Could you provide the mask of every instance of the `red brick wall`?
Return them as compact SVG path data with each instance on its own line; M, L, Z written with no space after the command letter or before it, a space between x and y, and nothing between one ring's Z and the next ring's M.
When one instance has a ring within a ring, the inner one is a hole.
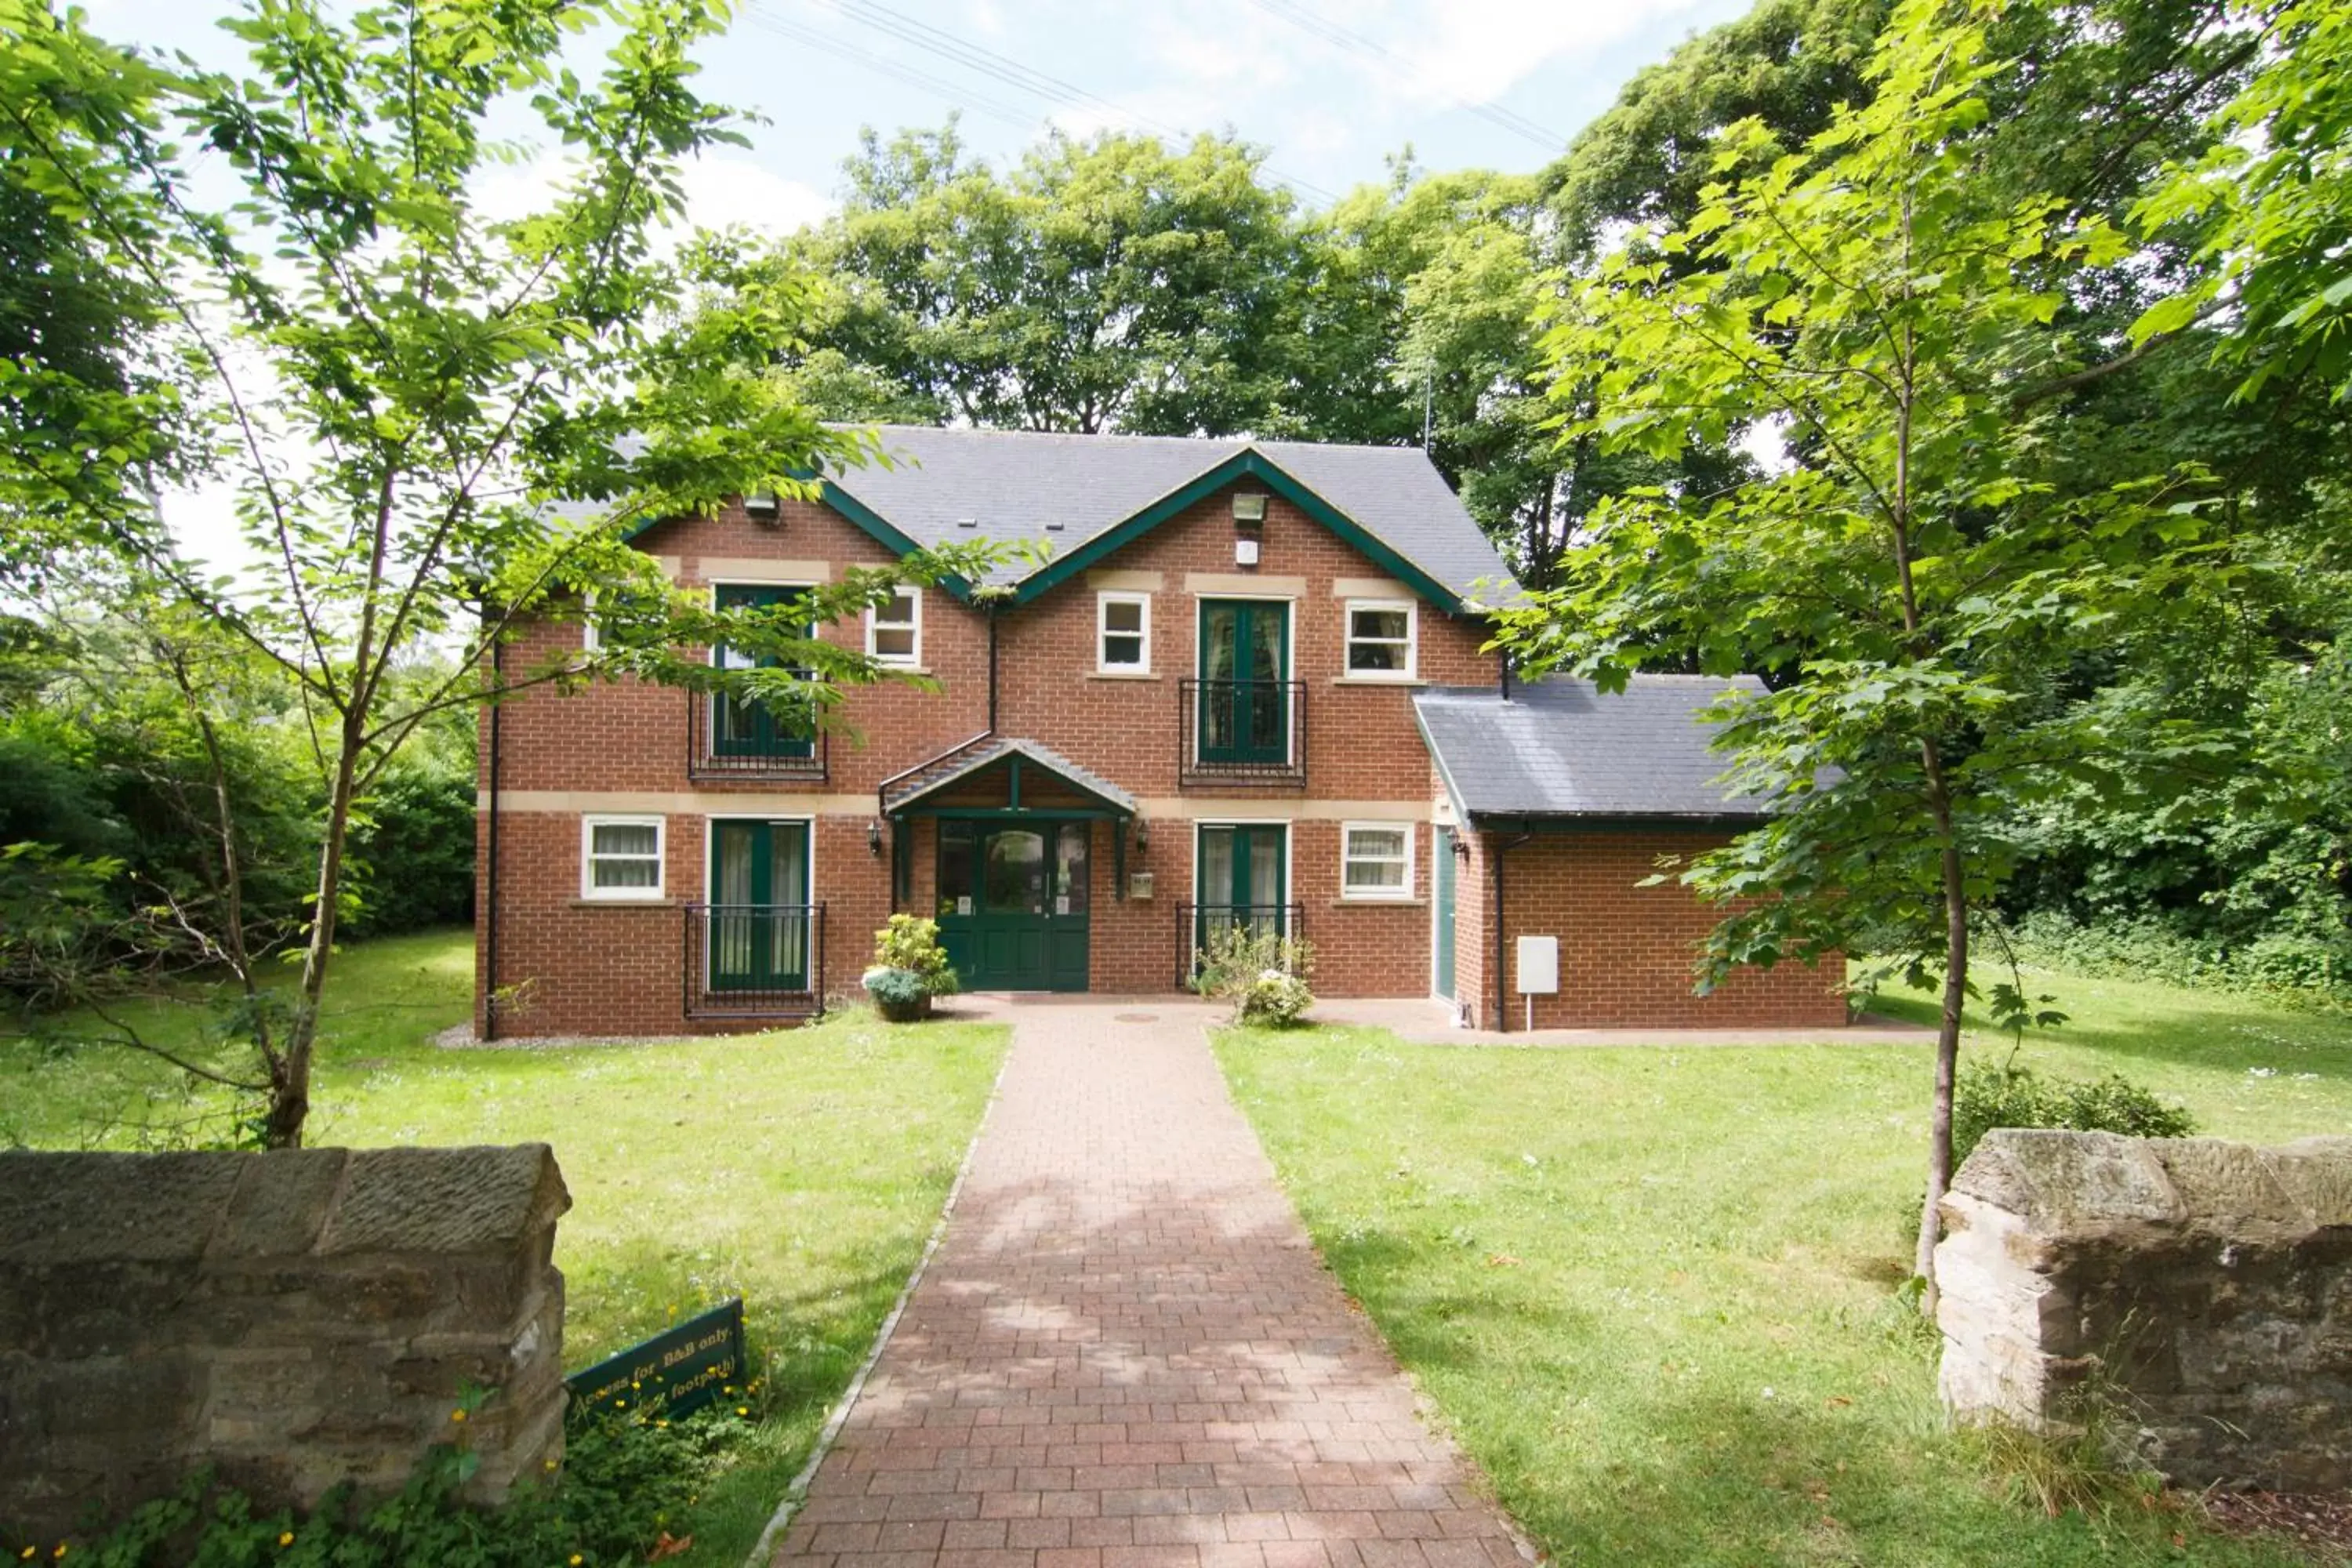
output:
M1522 934L1559 937L1560 992L1533 999L1537 1027L1750 1027L1838 1026L1846 1020L1840 961L1738 970L1705 998L1692 994L1693 965L1719 913L1676 883L1641 888L1664 856L1685 857L1722 842L1720 837L1677 831L1544 833L1508 849L1505 879L1504 1026L1517 1031L1526 1021L1525 1001L1517 994L1516 939ZM1494 866L1497 847L1518 835L1471 835L1472 855L1459 890L1457 972L1478 1026L1495 1027Z
M1382 906L1339 900L1339 816L1363 814L1341 803L1378 803L1377 815L1428 816L1430 770L1403 686L1341 684L1344 605L1333 580L1383 577L1381 570L1279 498L1270 500L1255 577L1305 580L1292 608L1292 676L1306 683L1307 788L1180 787L1178 680L1194 671L1198 606L1186 574L1236 575L1230 491L1208 499L1097 564L1097 570L1161 574L1153 600L1150 678L1096 679L1096 587L1084 574L1000 620L1000 733L1034 738L1151 802L1150 849L1129 854L1129 869L1154 874L1150 901L1117 900L1109 825L1097 826L1092 847L1091 988L1103 992L1165 992L1179 970L1180 904L1192 900L1195 820L1291 818L1291 893L1320 952L1318 989L1333 995L1425 994L1430 974L1429 827L1414 823L1413 901ZM864 847L879 781L973 737L988 725L987 619L941 591L924 591L922 661L941 689L922 692L898 682L849 694L823 783L688 780L688 710L684 693L625 680L571 694L534 691L502 710L501 792L663 795L693 806L667 813L667 908L625 908L580 900L580 808L501 811L499 984L525 988L517 1006L502 1010L502 1034L675 1032L683 1029L682 905L704 897L707 817L766 811L781 796L793 803L776 816L816 816L814 897L826 904L825 976L836 994L851 993L890 904L890 866ZM698 586L728 574L709 560L824 561L833 566L887 563L887 551L827 507L786 501L780 525L757 526L739 512L659 524L638 541L648 552L676 560L679 581ZM1480 621L1451 618L1424 603L1417 609L1418 675L1425 683L1486 685L1496 674ZM578 627L550 624L505 653L511 668L531 668L578 647ZM936 844L927 823L917 825L909 909L931 908ZM820 635L862 647L864 626L853 620ZM618 801L586 809L641 810Z

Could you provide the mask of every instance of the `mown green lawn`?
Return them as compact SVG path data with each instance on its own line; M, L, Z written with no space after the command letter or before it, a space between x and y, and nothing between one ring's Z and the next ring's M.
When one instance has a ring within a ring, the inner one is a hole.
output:
M1288 1034L1228 1031L1218 1041L1225 1070L1325 1255L1537 1540L1562 1562L1601 1563L2265 1563L2298 1558L2208 1532L2191 1512L2124 1502L2053 1520L2015 1500L1974 1443L1947 1432L1934 1394L1934 1340L1891 1296L1908 1267L1907 1224L1920 1191L1931 1056L1925 1046L1575 1049L1409 1046L1381 1030L1320 1029ZM2051 975L2033 977L2076 1017L2063 1029L2029 1037L2021 1061L2067 1075L2117 1070L2189 1105L2207 1132L2268 1141L2352 1128L2352 1022L2224 995ZM2006 1053L2008 1041L1978 1039L1970 1050Z
M752 1351L767 1363L758 1424L733 1469L673 1531L698 1539L683 1563L739 1563L800 1464L922 1250L983 1107L1008 1036L1002 1027L947 1023L887 1027L861 1010L806 1029L734 1038L561 1049L441 1049L432 1036L467 1016L473 952L470 935L458 931L357 945L340 956L321 1049L310 1142L357 1146L544 1141L553 1145L574 1203L560 1226L557 1260L567 1279L565 1366L573 1370L732 1294L744 1297ZM0 1041L0 1144L135 1146L171 1139L171 1128L218 1104L188 1093L177 1072L116 1048L87 1047L61 1056ZM177 1043L190 1039L195 1010L149 1009L140 1016Z

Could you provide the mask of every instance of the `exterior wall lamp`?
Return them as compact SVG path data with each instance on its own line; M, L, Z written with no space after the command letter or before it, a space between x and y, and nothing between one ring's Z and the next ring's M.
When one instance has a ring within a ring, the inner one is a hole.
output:
M1233 515L1237 524L1245 525L1262 524L1266 517L1267 495L1261 491L1241 491L1233 496Z
M1139 816L1135 819L1135 845L1138 853L1140 857L1149 847L1149 826L1147 820Z
M755 522L772 523L780 518L780 503L778 496L771 490L751 492L743 497L742 503L746 516Z
M866 842L870 856L877 859L880 858L883 849L883 835L878 820L870 819L867 829Z

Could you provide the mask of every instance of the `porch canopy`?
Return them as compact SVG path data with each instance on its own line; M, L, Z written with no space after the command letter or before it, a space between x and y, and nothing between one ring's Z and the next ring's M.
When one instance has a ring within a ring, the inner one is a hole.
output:
M893 824L893 893L901 903L911 895L911 824L919 816L1014 821L1105 820L1113 824L1114 899L1124 899L1126 826L1139 813L1139 804L1129 793L1032 739L990 735L974 739L883 782L878 790L880 813Z

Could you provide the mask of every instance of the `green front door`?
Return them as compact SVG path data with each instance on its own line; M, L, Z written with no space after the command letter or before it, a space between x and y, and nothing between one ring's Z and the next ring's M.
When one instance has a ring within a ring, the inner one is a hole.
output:
M1437 996L1454 998L1455 988L1456 863L1454 853L1454 829L1440 826L1434 829L1433 902L1434 986Z
M1197 950L1206 948L1219 933L1237 925L1265 934L1290 936L1286 898L1286 833L1279 825L1202 825L1198 830L1196 907L1193 938Z
M1084 992L1088 986L1090 820L1042 821L1013 826L949 818L940 822L938 917L942 944L966 989Z
M806 758L814 756L815 728L812 712L804 708L787 708L747 698L712 697L711 749L716 755L727 757ZM743 607L765 608L793 604L804 596L806 590L790 586L721 584L714 588L714 605L720 610ZM712 649L712 663L723 668L774 668L779 661L770 658L755 659L721 646Z
M1288 762L1288 604L1282 602L1206 599L1201 603L1199 762L1213 763L1284 763Z
M719 820L712 824L709 944L709 989L715 991L803 991L807 989L811 953L811 910L809 901L809 827L805 822Z

